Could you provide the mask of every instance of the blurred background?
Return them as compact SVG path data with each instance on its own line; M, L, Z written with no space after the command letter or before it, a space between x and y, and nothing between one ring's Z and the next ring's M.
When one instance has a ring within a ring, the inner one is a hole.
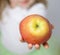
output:
M52 36L48 42L50 47L48 48L50 49L45 49L42 45L40 49L41 50L34 50L33 52L25 54L23 55L60 55L60 0L48 0L48 12L47 17L54 26L54 28ZM0 55L20 55L18 54L9 52L7 49L5 49L0 40ZM1 40L1 36L0 38Z

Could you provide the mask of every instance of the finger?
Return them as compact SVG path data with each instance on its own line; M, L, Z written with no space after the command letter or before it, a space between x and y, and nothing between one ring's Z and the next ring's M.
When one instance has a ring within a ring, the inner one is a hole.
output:
M40 45L39 44L35 44L35 47L36 49L40 49Z
M43 45L46 49L50 47L49 46L47 42L46 42L44 43L43 44Z
M28 44L28 48L31 49L32 49L33 45L32 44Z
M20 40L21 42L25 42L21 37Z
M51 23L51 28L54 29L54 27Z

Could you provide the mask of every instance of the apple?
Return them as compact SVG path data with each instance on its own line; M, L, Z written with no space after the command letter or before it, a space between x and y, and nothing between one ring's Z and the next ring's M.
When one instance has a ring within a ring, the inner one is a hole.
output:
M30 43L34 45L37 44L41 44L47 41L48 41L51 36L52 32L52 26L49 21L45 18L39 15L33 14L35 15L31 15L26 17L20 22L19 26L19 30L23 39L23 40L29 44Z

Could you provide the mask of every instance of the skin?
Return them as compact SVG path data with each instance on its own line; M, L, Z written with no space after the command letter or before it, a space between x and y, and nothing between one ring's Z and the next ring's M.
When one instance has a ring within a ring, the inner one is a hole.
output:
M31 4L35 3L35 0L9 0L11 8L12 7L13 8L18 5L19 6L23 8L27 8L31 6ZM48 43L46 42L42 44L46 49L49 47ZM40 47L40 45L38 44L36 44L34 45L36 49L39 49ZM28 48L31 49L32 49L33 45L30 43L29 45L28 43ZM20 40L21 42L25 42L21 37ZM53 30L53 28L54 28L51 24Z
M47 42L46 42L42 44L46 49L50 47L49 46ZM36 49L40 49L40 45L38 44L36 44L34 45ZM28 45L29 50L30 48L31 50L33 46L30 42ZM21 37L20 40L21 42L25 42Z
M28 8L33 4L35 3L35 0L9 0L11 7L14 8L15 6L19 6L23 8Z

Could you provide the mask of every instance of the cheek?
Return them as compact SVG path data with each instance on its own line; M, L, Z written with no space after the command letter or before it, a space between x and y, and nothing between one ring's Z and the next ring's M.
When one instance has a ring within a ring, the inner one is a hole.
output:
M10 3L14 3L12 4L17 3L18 0L10 0Z
M31 5L31 4L35 3L35 0L29 0L29 4Z

